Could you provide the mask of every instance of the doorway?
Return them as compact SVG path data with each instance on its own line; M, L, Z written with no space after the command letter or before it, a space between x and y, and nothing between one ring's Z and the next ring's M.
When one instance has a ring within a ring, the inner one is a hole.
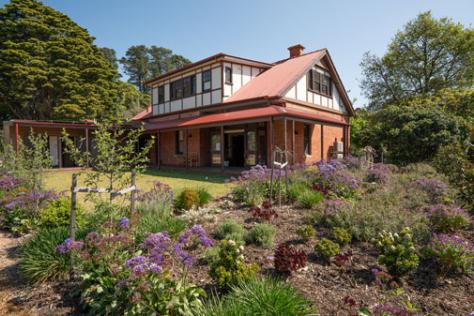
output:
M243 133L227 133L225 139L225 156L226 154L225 160L228 161L228 167L244 167L245 163L245 137Z

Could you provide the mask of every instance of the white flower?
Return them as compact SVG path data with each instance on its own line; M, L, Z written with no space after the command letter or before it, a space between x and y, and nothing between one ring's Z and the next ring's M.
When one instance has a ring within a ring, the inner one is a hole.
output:
M236 245L235 241L231 240L228 240L228 244L232 246Z

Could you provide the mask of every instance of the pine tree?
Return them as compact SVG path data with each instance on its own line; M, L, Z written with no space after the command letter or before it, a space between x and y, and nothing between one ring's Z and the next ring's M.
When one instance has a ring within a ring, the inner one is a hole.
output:
M94 38L83 28L78 25L65 15L35 0L12 0L0 10L0 111L4 111L0 116L13 118L36 119L66 119L75 120L89 118L108 118L124 107L122 83L119 79L119 74L112 64L94 43Z

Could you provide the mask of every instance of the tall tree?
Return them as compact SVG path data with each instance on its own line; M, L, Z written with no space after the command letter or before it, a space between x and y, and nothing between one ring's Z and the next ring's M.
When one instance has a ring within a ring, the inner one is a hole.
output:
M365 54L361 64L363 75L361 86L369 100L369 109L378 109L389 103L398 102L404 98L416 95L430 95L442 89L452 87L457 88L472 87L474 82L474 29L466 27L447 18L435 19L430 12L420 13L414 20L407 23L402 31L398 32L389 45L386 54L381 58L369 53Z
M93 42L94 38L88 34L87 30L78 25L65 15L35 0L13 0L0 10L0 109L7 109L9 117L32 119L65 119L106 118L116 111L120 101L118 91L120 84L118 73Z
M191 62L188 59L180 55L173 54L172 50L162 47L152 46L149 48L144 45L139 45L137 46L131 46L127 51L125 57L121 58L120 63L124 66L125 72L129 77L128 83L129 82L137 86L140 92L147 92L148 90L145 86L144 82L149 79L172 70L183 66Z
M124 71L129 77L128 82L136 85L140 92L146 91L144 83L150 76L150 71L149 66L150 62L150 58L148 54L148 48L144 45L138 45L136 46L131 46L126 52L126 56L121 58L120 62L124 67Z

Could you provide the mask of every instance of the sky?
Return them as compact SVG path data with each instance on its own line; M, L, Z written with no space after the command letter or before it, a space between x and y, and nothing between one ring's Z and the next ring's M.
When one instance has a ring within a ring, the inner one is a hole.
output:
M66 14L96 37L96 45L114 48L120 58L129 46L142 44L166 47L194 62L220 52L247 58L270 62L288 57L287 47L299 43L305 46L307 51L323 48L328 49L347 90L356 107L362 107L366 101L359 87L361 76L360 61L365 51L381 56L385 51L388 43L402 26L421 12L430 10L435 17L448 17L467 26L474 27L474 0L335 0L243 0L239 1L213 0L74 0L43 0L44 3ZM7 4L7 0L0 0L0 6Z

